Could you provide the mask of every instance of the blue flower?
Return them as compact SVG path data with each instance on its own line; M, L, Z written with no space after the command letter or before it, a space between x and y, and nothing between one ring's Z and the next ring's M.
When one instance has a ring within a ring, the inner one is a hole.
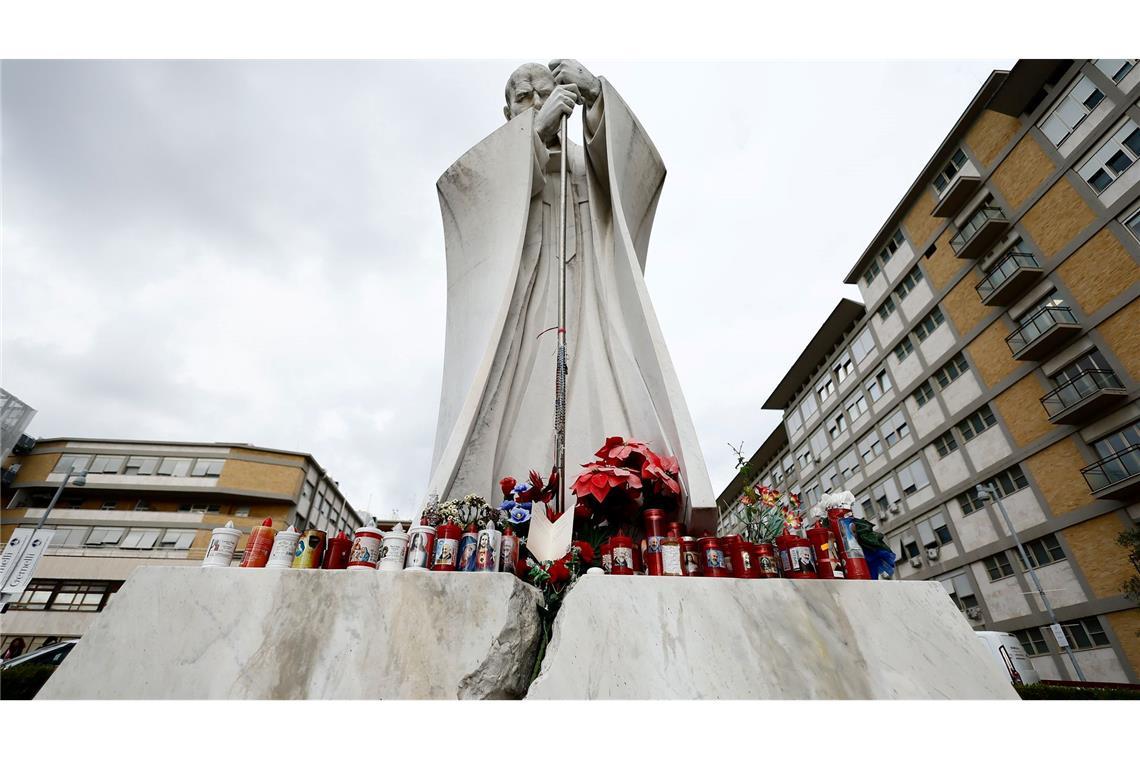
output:
M521 493L530 489L531 485L528 483L522 483L517 485L512 489L512 493Z
M512 500L509 499L502 502L499 508L502 511L508 511L508 512L516 506L516 503Z
M508 521L513 524L518 525L529 521L531 517L530 511L519 506L516 506L509 511Z

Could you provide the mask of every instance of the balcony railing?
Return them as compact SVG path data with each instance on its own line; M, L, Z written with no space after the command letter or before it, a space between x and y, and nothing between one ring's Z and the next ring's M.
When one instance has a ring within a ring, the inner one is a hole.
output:
M998 235L1009 227L1009 223L1001 209L995 207L985 206L973 214L960 228L958 233L952 237L950 242L958 257L974 258L981 254L987 243L996 241Z
M1110 396L1121 397L1126 395L1124 388L1118 377L1111 370L1099 369L1090 369L1082 372L1041 398L1041 402L1051 420L1058 421L1072 412L1080 405L1088 403L1096 396L1105 396L1107 400L1112 401Z
M949 184L938 191L939 199L931 213L933 217L944 218L955 215L977 191L982 183L981 178L975 174L966 172L967 166L951 180Z
M1060 333L1079 328L1079 323L1070 308L1063 306L1046 306L1033 313L1020 327L1005 339L1015 358L1039 358L1037 349L1047 344L1050 348L1060 335ZM1028 355L1032 352L1033 356Z
M1140 445L1134 445L1082 469L1082 473L1093 494L1110 491L1115 492L1123 490L1134 480L1140 480Z
M1020 288L1014 291L1017 282L1024 283L1033 278L1042 271L1037 259L1030 253L1018 251L1010 251L1002 256L984 280L977 285L976 289L982 301L987 304L1008 301L1010 291L1015 295L1020 293Z

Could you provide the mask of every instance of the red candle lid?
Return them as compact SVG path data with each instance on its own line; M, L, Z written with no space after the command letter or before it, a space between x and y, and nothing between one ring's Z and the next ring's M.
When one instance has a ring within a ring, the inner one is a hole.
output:
M263 519L262 526L265 527L272 527L272 518L267 518Z

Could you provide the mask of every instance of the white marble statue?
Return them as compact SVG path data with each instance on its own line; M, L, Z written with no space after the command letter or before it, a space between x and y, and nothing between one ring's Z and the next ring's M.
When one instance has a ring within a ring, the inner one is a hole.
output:
M573 60L555 60L548 66L527 63L511 74L506 86L505 124L457 160L437 182L445 230L447 273L446 349L442 391L429 490L449 499L472 492L490 496L503 476L523 478L530 469L549 472L554 461L553 412L556 336L557 317L560 153L558 133L561 117L582 103L584 147L570 143L568 158L571 198L567 238L568 412L566 431L566 464L569 483L609 435L645 440L655 450L678 458L693 527L711 527L715 520L715 502L705 462L643 278L651 227L665 175L664 165L648 135L612 85Z

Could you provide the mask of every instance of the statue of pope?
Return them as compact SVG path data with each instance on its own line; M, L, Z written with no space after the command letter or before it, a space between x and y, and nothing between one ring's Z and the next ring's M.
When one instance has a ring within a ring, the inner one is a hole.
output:
M447 306L444 372L429 491L449 500L470 493L492 495L503 476L524 477L529 470L549 471L555 459L553 426L556 344L557 311L560 162L559 126L562 116L582 104L584 147L571 143L568 148L567 311L568 375L566 437L567 478L571 481L609 435L638 439L679 461L686 501L686 516L692 527L714 528L716 509L705 461L643 279L650 231L666 170L644 129L611 84L576 61L563 59L548 65L526 64L513 71L505 87L507 122L457 160L436 182L446 235Z

